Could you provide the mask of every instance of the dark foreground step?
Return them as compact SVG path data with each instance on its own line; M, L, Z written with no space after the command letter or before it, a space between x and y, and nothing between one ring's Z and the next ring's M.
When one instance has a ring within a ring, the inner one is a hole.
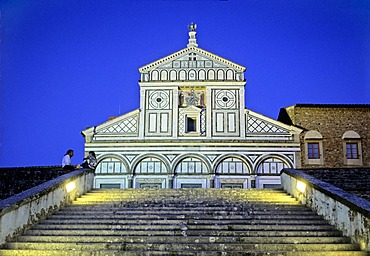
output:
M93 224L87 225L69 224L65 225L45 224L39 224L34 227L34 229L45 230L113 230L147 230L145 231L154 230L190 230L188 231L195 230L238 230L242 231L251 230L255 231L260 230L266 230L273 231L277 230L284 231L292 230L305 231L313 230L317 231L320 230L324 231L329 230L335 230L334 226L326 224L320 225L303 225L299 224L293 225L278 225L280 224L267 225L263 224L259 225L245 225L241 224L227 225L204 225L200 224L194 225L175 225L171 224L165 225L149 225L139 223L131 225L117 224Z
M69 230L65 229L63 230L31 229L26 232L26 235L35 236L41 236L45 235L56 236L67 236L71 235L92 236L145 236L185 236L183 235L192 236L232 236L241 237L245 236L252 237L276 237L280 236L285 237L328 237L332 236L335 237L342 236L341 232L337 230L326 230L322 231L313 230L309 231L303 230L293 230L289 231L281 230L257 230L245 231L227 230L229 231L221 230L188 230L184 233L183 231L179 230L108 230L93 229L79 230Z
M185 223L188 225L196 224L203 225L239 225L246 224L261 225L265 224L270 225L299 225L297 224L306 225L324 225L328 223L326 220L320 219L307 219L303 218L297 219L261 219L257 218L233 219L222 220L222 219L217 220L189 219L168 219L164 218L160 219L128 219L130 220L122 219L107 219L96 218L86 219L88 218L80 219L49 219L42 221L42 224L63 225L69 225L73 222L75 224L85 225L104 224L112 224L133 225L142 224L149 225L166 225L171 224L178 225L182 225Z
M322 217L312 212L312 214L305 214L297 213L299 214L292 213L288 215L266 214L266 212L253 214L253 215L246 214L244 213L239 215L235 214L231 215L223 215L215 216L211 215L191 214L183 215L173 214L151 213L145 212L145 214L140 215L140 220L148 220L146 221L155 220L181 220L185 219L192 220L198 220L215 222L222 221L248 221L257 219L260 220L272 220L277 221L292 220L323 220ZM105 220L109 220L113 221L118 220L137 221L138 219L137 215L111 213L107 212L103 215L94 213L82 212L71 214L64 213L58 212L48 218L48 220L67 220L71 221L80 220L98 220L96 221Z
M312 251L306 252L299 251L287 252L263 252L259 251L249 252L224 252L218 251L196 252L177 252L173 251L169 252L159 251L148 251L144 252L136 251L127 252L106 250L102 251L66 251L44 250L18 250L0 250L0 255L5 256L74 256L158 256L204 256L368 256L367 252L355 251L334 251L316 252Z
M17 238L15 242L41 242L45 243L62 241L72 243L83 243L96 242L100 243L109 242L134 243L168 243L169 240L173 243L238 243L261 244L269 244L273 243L284 244L323 244L327 243L331 244L344 243L351 243L351 239L347 237L311 237L249 237L239 236L241 237L233 236L182 236L128 236L113 235L101 236L79 235L57 236L59 235L51 236L46 235L35 236L25 235Z
M170 251L184 251L188 252L193 251L209 251L240 252L249 252L260 251L264 252L289 251L351 251L360 250L359 245L353 244L276 244L258 243L260 244L250 243L226 243L222 244L218 243L150 243L139 243L105 242L101 243L97 242L75 243L57 243L17 242L11 242L6 244L7 249L50 250L57 250L96 251L106 250L123 251Z

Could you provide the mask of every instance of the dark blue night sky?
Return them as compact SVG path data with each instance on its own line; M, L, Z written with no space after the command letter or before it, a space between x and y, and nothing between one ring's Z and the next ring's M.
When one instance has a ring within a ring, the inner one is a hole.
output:
M276 119L280 108L300 103L370 103L370 1L312 0L308 1L276 0L241 0L157 1L87 0L83 1L61 0L2 0L1 5L1 76L0 99L0 167L60 165L63 154L70 148L75 149L74 164L81 163L83 156L83 138L80 132L88 127L102 124L110 117L126 113L139 107L138 68L186 47L188 42L187 25L194 21L197 25L197 40L199 47L246 67L246 108Z

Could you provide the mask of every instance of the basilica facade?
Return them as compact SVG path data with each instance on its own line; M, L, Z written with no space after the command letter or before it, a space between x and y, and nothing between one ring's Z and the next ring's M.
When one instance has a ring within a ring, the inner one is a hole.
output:
M296 127L282 123L252 111L245 107L244 90L246 83L244 76L246 68L198 47L195 27L192 23L189 27L189 40L187 47L140 68L140 108L110 120L104 123L82 131L85 141L85 152L94 151L97 155L98 165L95 171L94 187L99 188L249 188L280 187L280 172L282 168L299 166L300 156L299 134L303 131Z

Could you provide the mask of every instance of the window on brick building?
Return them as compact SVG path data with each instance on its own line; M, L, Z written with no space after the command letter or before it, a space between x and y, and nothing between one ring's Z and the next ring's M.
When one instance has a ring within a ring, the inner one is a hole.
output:
M346 143L346 155L347 159L357 159L359 158L358 151L358 144L356 143Z
M348 131L344 133L342 137L343 141L343 152L344 164L347 165L362 165L362 151L361 138L359 134L357 132L353 131Z
M322 165L324 164L324 160L322 152L323 152L323 142L322 144L323 136L317 131L311 130L306 133L304 137L305 151L304 150L305 154L303 166L306 165Z
M319 159L320 157L319 143L317 142L308 142L307 145L307 149L308 159Z

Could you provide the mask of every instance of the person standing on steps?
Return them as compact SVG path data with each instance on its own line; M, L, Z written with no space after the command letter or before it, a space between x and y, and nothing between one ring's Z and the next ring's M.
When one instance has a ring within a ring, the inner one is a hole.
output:
M72 170L79 169L80 167L80 165L75 165L75 166L71 164L71 158L72 158L74 154L74 150L70 149L68 149L62 160L62 168L65 170Z

